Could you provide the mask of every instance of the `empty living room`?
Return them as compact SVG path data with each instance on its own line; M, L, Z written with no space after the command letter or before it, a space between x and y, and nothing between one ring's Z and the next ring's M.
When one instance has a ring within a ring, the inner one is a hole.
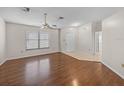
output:
M123 86L124 84L124 23L124 7L0 7L0 86Z

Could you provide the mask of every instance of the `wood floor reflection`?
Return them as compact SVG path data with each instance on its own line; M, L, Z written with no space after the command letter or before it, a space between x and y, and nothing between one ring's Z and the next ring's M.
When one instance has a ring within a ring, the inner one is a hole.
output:
M0 67L0 85L42 85L48 85L50 86L59 85L63 86L68 85L68 86L72 85L76 86L80 85L124 85L124 80L122 79L117 75L101 63L84 61L80 61L64 54L60 53L55 53L53 54L31 57L19 59L8 61L2 65Z

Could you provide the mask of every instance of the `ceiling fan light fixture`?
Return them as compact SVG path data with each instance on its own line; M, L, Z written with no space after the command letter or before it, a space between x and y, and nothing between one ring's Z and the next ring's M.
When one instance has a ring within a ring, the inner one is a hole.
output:
M56 30L60 28L57 28L57 25L52 25L50 26L47 22L47 13L44 13L44 24L42 24L41 29L45 29L43 30L48 29L56 29ZM64 17L59 17L59 19L64 19ZM57 21L58 21L58 20L57 19Z
M57 25L52 25L53 27L57 27Z

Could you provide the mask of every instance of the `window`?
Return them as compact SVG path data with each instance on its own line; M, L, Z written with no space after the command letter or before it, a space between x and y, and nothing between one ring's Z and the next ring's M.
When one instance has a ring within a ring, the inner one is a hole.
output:
M44 34L40 33L40 48L42 48L49 47L49 41L48 34Z
M26 35L26 46L27 44L26 49L37 49L38 47L38 32L27 32Z
M36 32L26 32L26 47L27 51L29 49L36 49L45 48L49 47L49 37L48 33Z

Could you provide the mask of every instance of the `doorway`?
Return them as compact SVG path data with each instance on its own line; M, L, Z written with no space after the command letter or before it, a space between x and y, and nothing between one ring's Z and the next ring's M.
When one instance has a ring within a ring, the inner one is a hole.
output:
M71 52L75 50L75 31L68 31L65 36L65 49L67 52Z
M102 31L97 31L99 32L95 32L95 55L99 57L101 57L102 53Z

